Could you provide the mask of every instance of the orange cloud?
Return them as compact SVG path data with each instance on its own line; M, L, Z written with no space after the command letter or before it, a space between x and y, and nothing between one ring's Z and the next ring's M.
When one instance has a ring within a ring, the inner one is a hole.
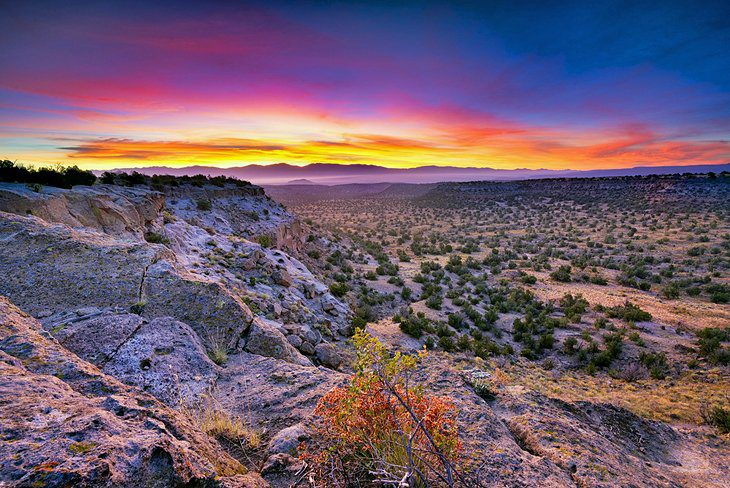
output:
M83 141L61 147L71 159L85 167L106 168L120 166L122 161L129 161L139 165L160 165L183 166L191 164L205 164L228 167L256 163L286 162L296 164L319 162L345 164L358 162L396 167L411 167L427 165L480 166L499 168L523 167L528 168L578 169L624 167L643 165L700 164L725 162L730 156L730 144L724 141L699 141L661 140L646 130L592 143L575 144L559 143L554 140L543 140L544 134L533 134L523 131L491 131L488 136L474 138L475 130L467 130L467 137L473 142L468 147L458 143L466 136L459 134L442 134L432 139L402 138L373 134L346 134L337 140L288 141L234 138L211 139L198 142L141 140L112 138Z

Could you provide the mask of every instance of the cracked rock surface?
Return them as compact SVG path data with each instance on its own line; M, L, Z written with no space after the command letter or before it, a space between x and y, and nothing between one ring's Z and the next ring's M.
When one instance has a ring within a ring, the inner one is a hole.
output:
M221 485L218 476L233 476L246 470L222 450L219 445L195 428L188 419L139 389L125 385L67 350L41 328L40 324L13 305L5 297L0 297L0 439L0 481L20 486L170 486L188 484Z

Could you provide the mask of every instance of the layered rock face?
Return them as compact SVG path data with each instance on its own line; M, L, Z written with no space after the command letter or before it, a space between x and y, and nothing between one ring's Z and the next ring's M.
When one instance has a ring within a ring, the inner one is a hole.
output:
M159 228L162 223L161 212L166 200L161 193L132 188L124 188L111 185L100 185L92 187L78 187L71 191L44 186L42 192L35 192L20 184L1 184L0 189L0 211L24 215L33 215L46 221L62 223L75 228L83 227L94 229L110 235L136 237L141 238L145 232Z

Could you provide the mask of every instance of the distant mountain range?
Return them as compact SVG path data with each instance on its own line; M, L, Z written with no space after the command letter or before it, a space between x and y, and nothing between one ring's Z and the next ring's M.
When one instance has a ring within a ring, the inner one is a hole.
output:
M498 181L543 178L568 177L602 177L684 173L698 173L730 171L730 163L714 165L638 167L618 169L584 170L515 169L511 170L472 167L464 168L445 166L426 166L403 169L361 164L346 165L317 163L301 166L280 163L271 165L251 165L227 168L204 166L192 166L177 168L159 166L140 168L122 168L113 171L137 171L144 174L169 174L178 176L185 175L204 174L210 176L230 176L260 184L272 185L281 184L316 184L333 185L355 183L426 183L489 180Z

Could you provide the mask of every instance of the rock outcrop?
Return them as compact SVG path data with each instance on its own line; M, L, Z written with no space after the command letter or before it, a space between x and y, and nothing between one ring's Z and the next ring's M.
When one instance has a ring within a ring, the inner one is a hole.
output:
M336 341L349 326L350 312L301 262L279 249L267 247L277 241L252 242L262 235L275 236L293 220L279 206L253 190L200 189L163 194L144 189L113 188L116 199L150 197L154 202L147 216L135 220L128 204L116 223L94 219L90 204L83 208L75 204L73 220L62 210L85 197L96 203L102 187L90 189L52 190L53 196L7 192L3 208L13 212L0 212L0 273L0 290L24 310L41 319L43 328L26 341L32 349L44 339L64 358L53 371L18 370L5 391L28 387L28 399L40 402L33 391L43 382L31 375L48 374L58 377L36 393L68 404L65 410L54 403L48 408L62 410L64 420L75 409L92 412L113 402L121 390L136 401L138 397L184 422L192 434L203 438L202 448L216 451L202 461L186 461L174 446L159 454L147 431L160 428L145 411L144 423L124 422L126 413L109 413L118 424L104 422L92 433L78 426L73 448L66 446L64 424L48 430L48 439L59 455L41 451L37 457L20 454L26 464L7 474L8 479L36 480L35 470L55 478L66 472L61 455L65 449L79 450L83 457L59 483L104 484L107 470L112 484L170 485L199 482L213 486L263 486L259 478L238 474L242 467L223 454L222 465L216 464L218 443L170 407L194 405L205 398L227 415L248 419L271 435L296 423L307 423L318 398L347 377L332 370L342 365L341 355L329 342ZM97 391L90 393L73 383L69 392L62 391L76 374L61 363L78 364L93 371ZM25 347L4 339L10 369L22 367ZM169 443L197 442L180 436L171 419L161 423L173 433ZM115 401L138 417L141 406L126 398ZM137 441L141 445L139 456L124 458L120 453ZM20 442L4 454L23 453L28 449ZM197 201L210 201L210 210L199 210ZM110 463L85 458L98 454ZM89 397L84 405L74 394ZM278 458L267 465L282 465ZM186 472L178 464L191 465Z
M165 202L164 195L158 192L112 185L99 185L91 187L79 186L72 191L49 187L43 187L39 193L31 190L24 185L3 183L0 187L0 211L24 215L33 215L49 222L62 223L75 228L91 228L107 234L123 237L142 238L146 232L160 228L162 224L162 212Z
M138 389L124 385L68 351L42 329L39 323L18 309L4 298L0 297L0 441L0 482L15 486L143 486L221 485L219 477L241 474L245 469L206 435L197 430L188 419ZM248 476L248 486L255 486L255 478Z
M71 317L62 316L46 319L44 327L51 331L62 345L83 359L95 364L105 373L118 379L127 384L136 386L150 393L167 404L174 406L184 401L209 394L213 388L217 375L217 367L209 358L197 334L186 324L169 317L147 319L135 314L107 310L75 320Z
M302 226L280 206L264 195L260 188L249 185L165 187L163 193L140 187L129 188L106 184L67 190L45 188L38 194L21 185L1 184L0 189L0 208L10 212L0 214L0 271L9 278L0 283L0 291L33 315L61 313L91 306L101 308L122 307L150 319L169 316L192 327L207 349L226 349L234 352L246 347L261 354L269 351L277 357L302 364L304 355L317 362L315 350L323 335L340 338L350 333L351 312L301 262L281 250L266 247L285 234L289 249L306 238ZM98 213L100 202L114 202L115 212ZM258 339L262 333L276 344L264 348ZM255 313L279 325L258 322L252 327ZM257 243L261 236L268 236L270 242ZM312 326L322 331L312 335ZM250 329L254 337L247 338Z

